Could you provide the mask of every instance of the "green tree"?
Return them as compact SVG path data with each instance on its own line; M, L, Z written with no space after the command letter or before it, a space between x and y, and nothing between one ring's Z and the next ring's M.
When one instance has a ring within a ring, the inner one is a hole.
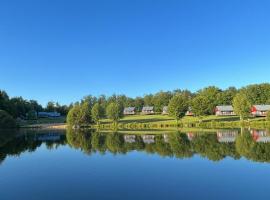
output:
M206 97L204 96L199 95L195 97L191 102L192 112L193 112L195 116L202 117L206 115L207 115L208 111L207 113L208 107L208 101Z
M250 115L250 111L251 105L247 97L244 93L239 93L234 97L233 102L233 104L234 112L241 117L240 118L241 121L245 119L244 118L249 116Z
M219 93L217 99L218 97L217 101L219 105L232 105L233 98L235 97L237 93L237 89L234 87L229 87L229 88Z
M47 104L46 108L44 109L48 112L55 112L56 110L56 105L53 101L49 101Z
M178 125L178 121L185 116L185 114L188 110L189 105L188 103L188 99L183 95L177 94L171 99L168 106L168 110L169 116L174 117Z
M99 126L100 120L102 117L104 113L103 111L103 107L98 103L96 103L93 107L91 111L92 118L94 122L96 122Z
M210 115L214 113L215 108L218 104L218 96L220 95L221 91L219 88L213 86L209 86L211 87L208 87L198 91L198 94L195 96L198 96L204 98L204 101L201 103L203 104L202 106L204 109L204 114L206 115ZM193 108L192 109L193 111Z
M16 127L16 123L14 119L13 119L11 115L9 115L6 111L0 110L0 128L12 128Z
M80 105L78 104L74 105L69 111L67 117L67 123L71 126L79 126L81 124L80 119Z
M90 124L92 122L91 113L91 106L88 101L84 101L80 106L80 120L81 124Z
M168 106L169 103L171 98L172 98L172 96L171 92L165 92L161 91L157 93L153 96L152 102L155 108L155 111L158 112L162 112L164 106Z
M123 117L123 112L120 107L118 103L113 103L115 102L111 103L107 106L106 111L106 113L107 117L113 121L114 125L117 125L118 120Z
M37 112L34 110L30 110L27 114L27 119L32 120L36 120L37 118Z

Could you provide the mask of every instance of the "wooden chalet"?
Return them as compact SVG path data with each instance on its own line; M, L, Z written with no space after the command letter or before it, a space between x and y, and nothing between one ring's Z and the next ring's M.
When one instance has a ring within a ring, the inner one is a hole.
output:
M235 115L234 111L233 106L229 105L223 105L221 106L216 106L215 111L216 116L235 116Z
M135 115L135 107L128 107L124 108L123 114L126 115Z
M251 114L255 117L264 117L266 116L268 111L270 111L270 105L253 105L251 109Z
M150 114L154 114L154 107L152 106L146 106L142 108L142 114L146 114L144 115Z

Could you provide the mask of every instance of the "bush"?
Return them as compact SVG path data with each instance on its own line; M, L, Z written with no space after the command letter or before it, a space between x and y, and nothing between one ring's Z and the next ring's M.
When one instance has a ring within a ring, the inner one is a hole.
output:
M14 119L13 119L11 115L9 115L6 111L0 110L0 128L14 128L16 127L16 123Z

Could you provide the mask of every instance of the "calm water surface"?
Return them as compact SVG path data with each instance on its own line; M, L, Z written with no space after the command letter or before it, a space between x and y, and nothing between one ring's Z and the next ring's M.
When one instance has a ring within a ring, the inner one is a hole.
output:
M222 130L214 133L183 133L177 132L157 134L151 133L140 134L132 133L99 133L91 131L74 132L70 131L42 131L36 132L32 131L16 132L1 131L0 136L0 200L63 199L191 199L270 199L270 177L270 139L269 132L264 130Z

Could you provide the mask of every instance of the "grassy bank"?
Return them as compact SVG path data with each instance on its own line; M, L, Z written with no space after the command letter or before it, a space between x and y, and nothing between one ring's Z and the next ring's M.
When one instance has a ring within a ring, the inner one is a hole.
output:
M202 118L187 116L182 119L177 128L199 128L205 129L226 128L238 128L242 126L246 127L263 128L270 127L270 123L266 122L264 118L247 118L244 122L240 122L239 117L235 116L217 116L213 115L207 116ZM136 115L132 116L126 116L120 120L118 125L120 129L172 129L177 127L176 121L172 118L166 115ZM111 129L111 121L107 119L101 120L101 128L107 129Z

